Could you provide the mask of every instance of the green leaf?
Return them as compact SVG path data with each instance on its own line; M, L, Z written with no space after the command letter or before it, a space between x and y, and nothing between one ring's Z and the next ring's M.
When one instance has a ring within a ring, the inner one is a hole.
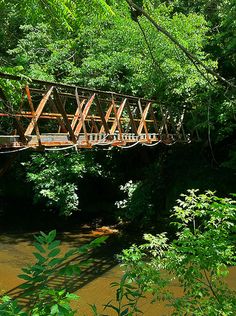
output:
M90 245L94 247L99 246L107 240L109 236L102 236L98 238L97 238L91 242L90 242L89 246Z
M89 305L91 308L93 312L93 314L94 316L98 316L99 315L97 309L96 305L94 304L89 304Z
M56 240L54 241L48 245L48 249L51 250L56 247L58 247L61 243L61 241L60 240Z
M47 242L49 243L53 243L51 242L55 239L56 235L56 230L51 230L53 231L50 231L47 237Z
M74 271L73 272L73 267L71 266L66 266L68 267L64 267L64 268L60 270L60 275L62 272L62 275L72 276Z
M64 258L67 259L72 256L76 254L77 252L78 254L79 249L73 248L75 249L71 249L65 253Z
M87 267L94 263L95 260L91 258L88 259L80 262L79 265L81 267Z
M61 251L60 248L56 248L52 250L48 255L49 258L57 256Z
M40 231L41 236L45 238L46 240L48 236L44 233L45 232Z
M18 286L22 289L27 289L33 286L32 285L31 283L24 283Z
M59 314L58 313L59 311L58 304L56 304L52 306L51 309L51 315Z
M68 311L70 308L70 307L66 305L62 306L64 305L58 305L58 310L60 314L58 315L63 315L67 316L68 315Z
M33 254L40 263L44 263L46 260L41 254L37 253L33 253Z
M110 308L117 312L118 316L120 313L119 307L118 309L116 306L115 306L111 304L106 304L104 308L104 309L109 308Z
M36 236L35 234L34 238L41 244L44 244L45 242L44 238L41 236Z
M24 268L24 266L21 270L27 274L31 274L31 267L29 268Z
M11 298L9 296L5 295L1 298L2 302L4 302L5 303L11 301Z
M91 244L87 244L85 245L84 245L78 248L78 252L83 254L87 253L90 248L91 248Z
M79 298L79 296L75 294L71 293L67 293L66 295L66 299L67 298L70 300L78 300Z
M54 258L50 260L48 264L48 266L52 267L53 266L57 265L63 262L63 259L61 258Z
M33 284L34 283L40 283L46 281L46 278L49 276L43 275L38 275L36 276L32 279Z
M44 271L45 269L46 268L40 265L34 264L36 265L32 266L32 271L36 271L36 272L40 271Z
M81 267L80 269L79 264L74 264L76 265L71 265L73 272L73 274L77 274L77 275L81 273Z
M40 243L35 242L34 244L33 242L33 246L40 252L43 253L47 252L46 251Z
M27 281L31 281L32 279L33 278L25 274L21 274L17 276L22 279Z

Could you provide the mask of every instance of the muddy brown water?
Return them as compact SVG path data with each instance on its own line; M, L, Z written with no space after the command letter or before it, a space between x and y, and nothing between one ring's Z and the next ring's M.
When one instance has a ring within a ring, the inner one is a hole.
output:
M119 252L120 248L116 246L117 242L113 243L108 241L106 246L93 254L94 260L93 264L87 268L80 277L69 280L69 289L80 296L79 302L73 302L73 307L78 308L78 315L83 316L93 316L88 304L95 304L98 308L99 312L103 312L103 305L107 303L110 299L115 297L115 289L110 287L110 282L119 281L122 274L122 270L119 266L114 258L114 254ZM32 254L34 248L32 244L34 239L32 233L26 234L0 234L0 294L5 293L13 297L19 297L20 293L19 285L23 282L16 276L21 273L21 268L26 266L34 262L34 258ZM65 251L73 247L77 247L100 235L108 234L114 234L109 229L103 228L94 231L87 229L77 233L63 233L57 237L62 240L62 251ZM166 307L164 303L160 303L150 304L150 300L142 299L139 305L140 309L144 312L144 316L170 315L171 310ZM231 268L228 283L231 288L236 290L236 268ZM177 295L181 295L181 291L178 287L177 283L173 283L170 290ZM57 279L51 281L55 286L59 285L63 280ZM105 312L110 316L114 315L110 310Z

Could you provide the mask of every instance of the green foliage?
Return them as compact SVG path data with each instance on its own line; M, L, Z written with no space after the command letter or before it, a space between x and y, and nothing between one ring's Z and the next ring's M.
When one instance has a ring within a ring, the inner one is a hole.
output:
M178 201L178 205L174 207L173 214L174 224L177 228L176 239L171 242L168 241L165 233L154 236L147 234L144 236L146 243L140 246L133 246L129 249L124 251L122 257L123 264L126 268L126 273L130 275L130 280L139 284L140 280L153 293L156 300L164 299L169 301L169 305L174 308L173 315L234 315L236 311L236 294L228 288L225 278L229 274L228 266L232 265L236 266L235 247L235 237L236 225L235 221L236 203L233 199L216 197L213 192L208 191L204 194L197 194L197 190L189 190L187 195L182 195L182 199ZM183 291L183 297L175 297L166 290L166 285L170 285L172 280L177 280ZM143 282L145 281L148 272L148 282Z
M106 238L102 237L88 244L81 247L68 250L63 256L59 256L61 251L60 247L60 241L55 239L56 235L56 231L51 231L48 235L42 232L41 232L39 236L35 236L36 241L34 245L36 252L33 253L37 262L33 265L22 269L24 273L19 275L19 278L28 281L20 286L24 289L24 297L29 298L32 305L31 309L33 315L57 315L57 314L69 316L75 314L68 303L73 299L77 299L77 295L70 294L63 288L56 289L50 286L50 279L53 277L77 275L80 275L81 271L81 266L85 264L85 262L75 264L70 260L77 255L86 253L91 249L101 244ZM86 262L90 265L89 261Z
M178 94L185 93L192 96L196 92L194 90L205 84L195 67L182 55L170 41L154 30L147 21L142 17L140 21L152 48L153 53L162 71L156 69L153 64L148 48L137 24L130 19L129 11L125 6L122 10L118 11L112 22L108 22L100 25L99 32L93 32L93 25L85 29L82 38L90 38L86 43L86 47L87 53L83 59L80 67L81 73L82 84L113 89L120 91L150 96L157 95L164 99L171 97L169 93L163 97L164 92L171 89L172 94ZM204 60L208 63L207 59L202 51L203 45L206 40L205 34L207 30L206 23L203 17L192 13L190 16L178 15L172 16L171 8L163 5L153 8L153 14L156 20L160 21L162 25L168 29L172 29L175 36L192 51L198 54ZM213 63L209 60L209 65Z
M142 180L130 180L125 184L120 186L120 190L124 195L124 199L116 202L116 205L118 209L117 214L122 220L127 221L135 225L141 229L145 227L151 228L156 225L159 225L160 216L162 210L160 204L162 205L162 194L161 165L161 157L158 157L158 159L155 159L154 163L151 163L142 170L138 170L140 176Z
M210 52L214 55L220 56L221 62L223 61L225 70L226 69L232 76L236 66L235 61L235 47L236 43L234 34L236 30L235 20L236 14L236 8L235 1L231 0L209 1L202 0L198 0L193 2L184 0L174 0L173 4L175 11L187 13L188 12L199 12L203 14L207 19L211 25L211 33L213 36L213 40L211 44L212 48Z
M72 294L66 293L66 291L64 290L45 289L47 290L42 290L38 298L39 301L36 303L30 312L30 315L35 316L61 315L64 316L71 316L75 315L76 311L71 308L69 303L73 300L77 300L79 296Z
M20 26L20 29L24 35L23 39L19 39L17 47L11 50L8 50L8 54L11 56L14 63L19 64L24 68L31 77L47 80L59 80L64 76L73 71L74 65L74 57L76 54L76 44L74 40L64 39L59 40L49 25L45 23L40 23L36 25L24 25Z
M31 161L24 164L26 168L28 181L33 183L34 196L35 202L44 201L47 207L52 210L54 208L59 209L60 214L69 215L78 209L79 200L77 183L78 179L83 177L87 173L94 174L101 174L101 166L95 162L92 155L88 153L74 153L70 152L69 154L54 153L42 154L35 154L31 156Z
M4 297L0 298L0 314L3 316L29 316L24 312L23 312L21 307L20 307L16 301L10 299L10 297L6 296L2 296Z
M168 39L159 34L142 18L141 23L151 44L153 52L163 72L158 72L155 68L142 34L137 24L131 19L128 6L123 2L113 5L115 14L112 19L108 16L98 20L95 10L88 15L85 3L76 4L72 1L67 2L67 6L75 7L73 12L80 12L80 17L73 17L76 24L81 18L86 27L79 27L79 31L65 37L62 32L59 37L54 31L54 26L47 23L43 20L38 24L25 24L18 27L23 35L19 39L17 46L8 52L12 57L14 63L23 66L26 73L33 77L49 79L55 78L90 86L113 89L124 92L144 94L149 96L156 95L167 88L180 95L187 92L190 96L195 89L204 84L204 82L194 66L184 57ZM173 35L191 51L210 65L213 63L204 55L203 46L207 39L205 35L207 31L206 22L203 17L193 13L189 15L180 14L172 16L172 7L161 4L152 8L153 15L165 28L173 30ZM61 10L56 1L46 1L46 13L50 7L53 11L55 6L59 12ZM99 7L108 7L105 1L95 1ZM60 6L65 5L64 0Z
M143 298L143 291L142 287L132 285L131 282L129 275L125 274L124 274L120 282L121 283L115 282L111 282L111 287L117 287L116 294L116 304L113 304L112 301L111 301L105 305L104 310L110 309L111 310L115 311L116 315L119 316L130 316L141 312L138 307L137 304L140 298Z
M236 16L236 6L235 2L231 0L232 1L223 1L223 2L220 7L219 13L220 25L220 31L216 37L216 42L220 48L226 64L227 70L228 71L233 75L233 70L235 70L236 68L236 40L234 35L236 31L236 26L235 22Z
M113 314L120 316L129 316L136 315L143 312L137 306L140 298L145 298L143 295L143 285L141 282L137 285L132 284L129 274L124 274L120 282L112 282L111 287L116 287L116 298L114 303L112 299L106 304L104 306L104 311L108 310ZM98 312L96 305L92 304L94 305L90 305L92 312L94 316L108 316L111 314L102 314Z
M128 196L123 200L115 202L118 209L118 214L122 220L131 222L134 224L138 224L140 228L148 224L152 221L154 213L153 204L151 200L151 195L147 193L151 192L150 191L150 187L145 181L143 182L140 181L135 183L131 180L124 185L120 185L120 190L124 192ZM142 223L139 222L142 221Z
M15 300L10 300L8 296L3 296L0 306L1 315L5 316L9 315L20 316L32 315L33 316L50 316L48 315L73 316L77 312L71 309L70 302L73 300L77 300L79 296L67 292L66 288L66 284L61 284L60 288L56 288L52 285L50 285L50 279L65 276L67 277L80 275L82 266L91 264L91 260L87 259L82 262L75 264L72 259L79 255L88 253L92 249L101 245L108 237L101 237L96 239L89 243L78 248L71 249L65 252L64 256L59 256L61 250L60 245L60 241L55 239L56 235L56 231L54 230L46 234L42 232L37 236L35 236L36 242L33 244L35 248L34 256L37 263L21 269L23 273L18 276L18 277L26 281L26 282L19 286L23 291L23 297L29 300L30 305L23 309L20 304Z

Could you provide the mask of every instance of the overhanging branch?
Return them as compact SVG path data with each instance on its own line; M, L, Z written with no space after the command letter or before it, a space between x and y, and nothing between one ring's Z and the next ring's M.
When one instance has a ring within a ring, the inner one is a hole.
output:
M132 9L134 9L147 18L147 19L156 29L167 37L168 37L170 41L174 43L178 48L182 50L189 60L196 66L196 63L204 68L206 72L207 72L222 82L223 82L229 86L234 87L235 89L236 86L229 81L227 80L212 69L204 64L203 62L194 55L185 47L170 33L164 28L157 23L147 12L137 5L131 0L126 0L126 1Z

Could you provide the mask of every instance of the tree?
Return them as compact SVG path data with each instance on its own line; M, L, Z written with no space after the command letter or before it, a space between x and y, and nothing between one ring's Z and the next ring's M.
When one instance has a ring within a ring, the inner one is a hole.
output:
M36 203L42 201L45 203L47 209L51 211L57 209L61 215L69 216L74 212L78 210L79 201L78 186L78 180L87 174L101 174L101 166L95 162L93 157L89 154L75 153L66 154L54 152L55 153L41 154L35 154L31 156L31 160L25 164L27 171L27 180L33 184L34 196L34 200Z

